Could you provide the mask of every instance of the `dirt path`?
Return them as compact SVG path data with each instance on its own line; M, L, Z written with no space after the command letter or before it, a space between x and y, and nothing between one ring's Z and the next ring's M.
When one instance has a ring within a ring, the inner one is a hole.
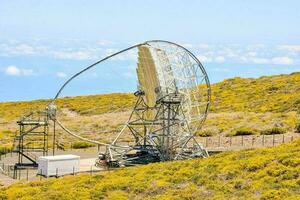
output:
M1 189L1 184L5 187L10 185L18 181L14 179L13 179L8 176L4 175L5 174L0 173L0 187Z

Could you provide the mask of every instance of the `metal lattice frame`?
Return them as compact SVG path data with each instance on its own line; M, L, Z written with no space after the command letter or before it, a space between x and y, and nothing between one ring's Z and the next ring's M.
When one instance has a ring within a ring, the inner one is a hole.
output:
M187 49L177 44L171 42L159 40L154 40L138 44L113 54L87 67L73 76L62 86L49 106L50 113L56 113L55 101L59 96L63 89L74 79L84 72L113 57L135 48L144 47L149 48L156 67L157 76L159 81L159 90L156 104L149 106L145 101L143 95L143 91L138 91L137 95L137 102L129 119L123 128L111 144L104 144L100 142L84 138L66 128L55 116L49 116L53 120L67 132L72 135L80 139L97 144L107 146L106 151L104 156L107 161L119 165L125 164L135 159L136 157L129 156L130 151L135 150L145 150L150 156L139 156L151 162L151 159L158 160L184 159L202 156L203 157L207 156L207 152L198 144L193 135L201 126L207 115L210 102L210 85L209 80L204 68L198 59ZM133 145L125 145L119 142L120 137L125 133L127 128L134 139ZM151 119L145 118L145 113L151 109L155 114L155 117ZM171 143L165 142L165 140L171 141Z
M13 151L18 153L18 161L15 165L15 168L30 167L37 167L37 155L34 153L40 153L44 156L48 154L48 139L49 125L47 111L42 112L38 112L34 113L33 112L27 115L22 117L17 123L19 126L19 134L15 136L14 142Z
M206 157L208 154L195 139L193 134L201 125L206 117L210 98L210 88L206 73L197 74L197 71L203 72L197 61L185 50L175 45L156 43L152 46L151 42L149 48L154 59L160 86L157 104L153 107L148 106L145 102L142 95L138 97L138 100L128 121L116 138L107 148L106 154L108 162L119 162L119 165L125 165L130 163L133 158L126 155L133 149L146 150L141 147L151 147L150 156L158 157L158 160L163 160L186 159L196 157ZM117 142L127 128L135 138L135 145L124 147L120 147ZM147 110L156 110L155 118L150 120L142 116ZM204 98L199 98L198 94L203 94L204 91ZM199 123L195 126L195 122Z
M158 71L158 74L164 96L168 93L175 93L178 88L178 93L183 95L182 106L185 117L189 123L197 122L198 126L194 128L196 129L200 128L207 115L207 109L210 102L210 88L208 78L200 62L193 57L189 52L179 46L162 43L150 43L152 52L154 52L151 54L157 57L157 59L155 59ZM200 85L205 87L199 88Z

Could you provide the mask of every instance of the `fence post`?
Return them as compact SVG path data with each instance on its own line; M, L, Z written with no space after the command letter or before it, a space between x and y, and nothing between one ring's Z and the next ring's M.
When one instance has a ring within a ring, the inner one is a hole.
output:
M75 170L73 165L73 177L75 174Z
M232 136L230 136L229 138L230 144L229 142L231 148L232 144Z
M205 147L207 147L207 138L209 137L205 137Z
M242 134L241 138L242 136L242 146L244 146L244 136Z
M293 141L293 136L291 136L291 141Z
M262 142L262 146L265 146L265 135L263 133Z
M40 180L41 181L42 176L43 172L42 174L43 170L41 168Z
M256 137L252 136L252 148L254 146L254 142L255 138Z
M8 167L8 176L10 176L10 167Z
M58 178L58 168L56 168L56 178Z
M13 175L13 179L16 179L16 168L14 166Z
M275 143L275 135L273 133L273 147Z
M27 178L27 182L29 179L29 174L28 169L27 167L27 172L26 176Z
M283 143L285 143L285 135L283 133L282 142Z
M90 175L92 175L92 167L94 166L91 166Z

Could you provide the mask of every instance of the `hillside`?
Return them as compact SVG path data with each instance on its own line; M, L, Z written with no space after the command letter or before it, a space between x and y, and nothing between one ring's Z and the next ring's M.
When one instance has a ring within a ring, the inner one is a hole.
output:
M252 134L260 134L269 130L276 128L283 132L294 131L295 127L298 122L298 114L300 107L300 73L294 73L289 75L266 76L258 78L237 78L228 79L216 84L212 84L212 102L209 116L202 130L196 134L204 136L220 134L227 135L235 135L237 131L241 129L246 130ZM87 96L69 97L59 99L57 103L60 111L60 119L70 128L76 131L83 132L87 136L92 132L97 139L105 141L120 129L127 118L135 100L133 94L118 93L110 94ZM25 113L32 110L43 109L49 101L45 100L37 100L26 102L12 102L0 103L0 138L2 144L7 144L11 139L17 129L16 120ZM66 136L61 136L62 140L68 140ZM96 137L94 133L97 133Z
M240 78L238 77L226 80L216 84L212 85L213 97L212 111L215 112L274 112L300 111L300 74L299 72L288 75L264 76L256 79L254 78Z
M260 199L264 200L271 199L300 199L300 139L292 143L279 146L272 148L266 148L223 153L204 159L156 163L138 167L133 167L105 172L101 172L91 176L87 174L56 179L51 179L26 183L18 183L0 191L0 199L22 199L26 200L35 199L115 199L222 199Z

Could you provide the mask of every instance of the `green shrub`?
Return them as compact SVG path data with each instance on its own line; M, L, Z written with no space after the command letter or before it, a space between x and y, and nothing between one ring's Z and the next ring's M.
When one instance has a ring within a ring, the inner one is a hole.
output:
M282 128L278 127L275 127L261 131L261 134L264 135L270 135L281 134L285 133L285 130Z
M300 133L300 123L298 123L295 128L295 131L298 133Z
M276 190L272 189L265 191L261 198L263 200L276 200L287 199L288 196L290 196L290 191L289 193L288 189L284 188L281 188Z
M10 152L12 149L11 147L1 147L0 145L0 155L2 155Z
M242 128L241 128L237 130L232 134L230 135L232 136L236 136L249 135L253 135L257 134L257 131L253 129L244 127Z
M206 137L213 136L217 134L218 134L218 132L214 130L209 129L205 129L203 130L198 131L194 134L197 136Z
M272 86L267 89L269 92L275 92L281 88L274 86Z
M81 141L80 142L76 142L72 144L72 148L77 149L82 149L92 147L96 146L95 145L87 142Z

